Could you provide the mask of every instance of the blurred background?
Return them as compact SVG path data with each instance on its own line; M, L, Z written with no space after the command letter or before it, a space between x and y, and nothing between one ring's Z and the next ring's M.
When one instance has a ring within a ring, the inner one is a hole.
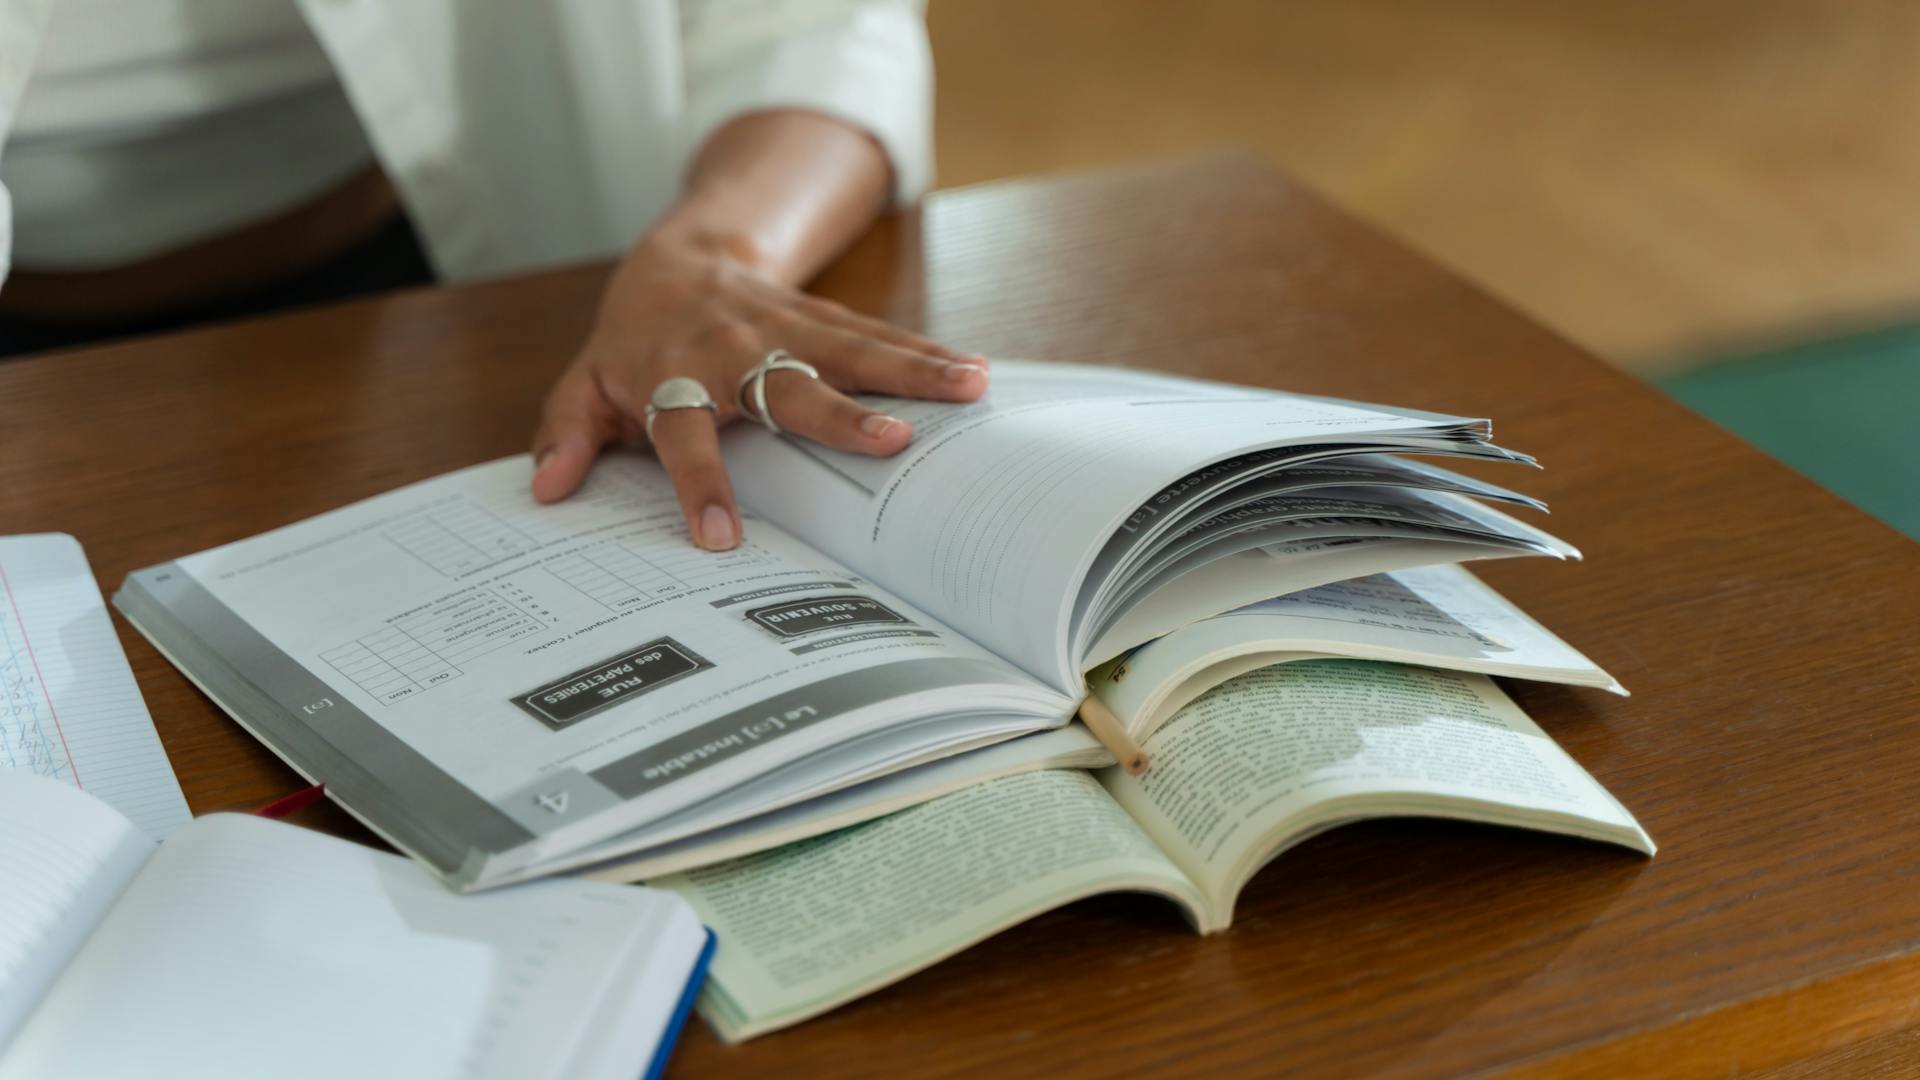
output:
M1301 0L931 0L928 15L939 86L936 132L942 186L1238 147L1250 150L1606 359L1654 380L1683 401L1897 527L1920 538L1920 5L1907 0Z

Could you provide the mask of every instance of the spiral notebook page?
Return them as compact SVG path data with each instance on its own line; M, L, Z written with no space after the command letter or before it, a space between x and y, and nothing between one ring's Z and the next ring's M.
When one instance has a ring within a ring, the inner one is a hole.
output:
M63 533L0 537L0 765L68 782L101 798L153 838L163 838L191 816L102 601L98 588L79 543Z

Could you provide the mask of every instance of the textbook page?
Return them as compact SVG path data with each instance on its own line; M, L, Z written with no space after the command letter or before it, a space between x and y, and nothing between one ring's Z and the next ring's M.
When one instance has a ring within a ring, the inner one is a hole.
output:
M1101 633L1086 655L1089 663L1095 666L1138 647L1244 604L1251 584L1258 582L1269 596L1283 595L1349 579L1427 565L1514 556L1514 547L1454 540L1348 536L1331 540L1297 540L1264 546L1224 557L1181 576L1178 588L1162 590L1142 596Z
M1298 442L1430 428L1433 417L1128 370L996 360L986 397L968 406L880 398L869 403L915 425L914 441L894 458L873 458L833 451L804 440L772 436L753 425L735 425L722 442L741 502L847 564L855 566L1065 693L1082 684L1069 644L1069 619L1086 571L1116 529L1149 497L1202 464L1247 451Z
M1450 564L1414 568L1325 586L1246 606L1220 617L1252 619L1263 635L1297 636L1297 627L1313 626L1340 640L1362 645L1398 649L1461 661L1482 661L1515 669L1593 673L1593 684L1623 695L1626 690L1586 657L1465 569Z
M1543 503L1507 489L1468 478L1428 464L1381 455L1360 455L1301 462L1296 450L1275 450L1230 459L1191 474L1146 502L1123 524L1093 563L1089 580L1099 587L1086 589L1076 601L1074 624L1076 634L1086 634L1088 618L1111 601L1108 594L1133 580L1132 569L1173 542L1220 531L1212 527L1253 507L1274 507L1277 501L1344 490L1364 502L1406 489L1463 495L1545 510ZM1441 518L1479 530L1508 534L1496 519L1464 518L1458 503L1449 506ZM1222 476L1233 479L1223 487Z
M153 851L156 843L101 801L60 781L19 771L0 771L0 1052L23 1023Z
M143 700L79 543L65 533L0 537L0 766L60 780L98 796L153 838L160 840L192 816Z
M697 946L705 936L677 902L654 891L570 881L543 882L480 896L457 896L406 859L293 827L244 815L220 814L198 820L169 838L128 888L0 1058L0 1079L89 1076L344 1078L366 1076L523 1078L559 1076L591 1034L586 1021L619 981L642 976L630 966L662 935L676 935ZM687 965L664 976L685 980Z
M1113 764L1113 755L1081 724L1071 724L952 756L851 786L719 829L636 851L622 851L618 839L606 843L614 858L596 857L592 849L580 853L578 875L604 881L639 882L744 856L854 825L1001 777L1045 769L1091 769Z
M274 700L235 715L285 719L280 741L323 739L308 755L333 754L329 788L349 808L383 803L403 810L368 821L389 839L470 886L514 866L475 867L469 855L513 850L522 868L641 826L869 737L874 757L852 749L816 771L833 782L1067 721L1073 704L889 593L762 521L736 550L713 554L690 545L670 483L655 462L633 454L610 454L569 501L539 508L528 493L531 462L525 455L462 470L132 576L127 592L143 589L201 645Z
M1364 816L1441 815L1562 832L1623 844L1651 854L1654 845L1627 811L1484 676L1363 661L1319 660L1268 666L1240 676L1194 701L1144 742L1153 766L1139 778L1113 767L1099 772L1100 781L1207 895L1219 929L1229 921L1234 898L1251 874L1286 846L1321 828Z
M1578 557L1578 551L1549 536L1461 497L1443 493L1396 492L1365 501L1283 498L1242 508L1194 526L1185 536L1175 538L1133 569L1124 585L1104 597L1090 628L1099 632L1123 619L1130 608L1147 598L1169 591L1171 583L1232 555L1255 549L1269 550L1316 542L1342 544L1357 538L1424 540L1503 549L1512 554L1533 554L1559 558ZM1340 508L1348 512L1316 514ZM1398 521L1386 515L1404 514Z
M1134 890L1166 895L1200 921L1197 892L1090 776L1078 771L1049 770L1002 778L839 832L653 882L684 897L721 941L700 1008L726 1040L738 1040L798 1022L907 976L1039 912L1100 892Z
M1096 692L1137 737L1142 737L1182 705L1234 674L1290 656L1323 655L1395 661L1568 683L1626 693L1606 672L1467 571L1452 565L1435 565L1342 581L1256 603L1192 623L1134 650L1092 682Z

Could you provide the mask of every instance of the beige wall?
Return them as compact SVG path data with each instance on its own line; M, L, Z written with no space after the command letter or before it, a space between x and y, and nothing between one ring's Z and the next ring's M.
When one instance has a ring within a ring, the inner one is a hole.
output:
M1152 158L1232 144L1251 148L1602 354L1644 368L1713 349L1878 320L1920 304L1920 3L1866 0L931 0L929 15L940 82L938 133L943 187L1024 173Z

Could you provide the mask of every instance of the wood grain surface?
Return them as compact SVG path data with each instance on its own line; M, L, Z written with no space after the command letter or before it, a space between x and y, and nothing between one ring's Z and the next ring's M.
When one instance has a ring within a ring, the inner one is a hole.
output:
M1818 1075L1824 1062L1898 1069L1920 1020L1920 548L1623 374L1614 371L1248 160L1211 159L1135 170L958 189L880 227L817 283L820 291L988 354L1140 366L1492 417L1501 443L1539 454L1546 472L1487 472L1551 501L1553 529L1588 552L1584 565L1521 559L1485 568L1487 579L1626 682L1634 697L1509 683L1519 703L1636 813L1663 848L1652 862L1599 846L1483 827L1399 820L1356 825L1318 837L1272 864L1247 888L1231 932L1199 940L1167 904L1138 896L1099 897L1041 917L883 992L795 1029L729 1049L695 1024L671 1074L1046 1075L1158 1071L1359 1076ZM542 391L584 333L605 269L587 267L476 287L427 291L0 366L0 533L63 530L79 537L109 592L128 571L249 535L424 477L526 447ZM121 621L121 636L194 811L253 807L298 786L298 779L221 715ZM306 822L361 836L329 807Z
M935 137L942 183L971 183L1051 170L1105 166L1225 146L1244 146L1605 357L1644 371L1775 344L1916 321L1920 311L1920 140L1909 135L1920 99L1920 5L1907 0L1446 0L932 0L927 9L937 80Z

